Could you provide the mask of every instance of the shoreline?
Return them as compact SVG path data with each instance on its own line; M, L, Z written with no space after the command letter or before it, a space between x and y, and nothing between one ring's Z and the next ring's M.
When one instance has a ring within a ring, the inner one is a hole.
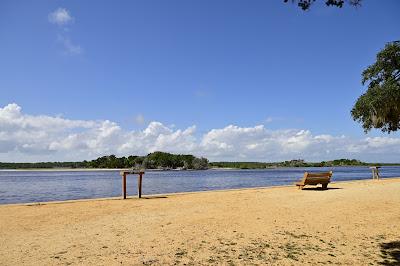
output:
M137 195L131 196L127 195L127 200L139 200L151 198L176 196L197 194L210 193L236 192L254 190L265 190L283 188L293 188L298 190L294 183L290 185L281 185L271 186L255 187L239 188L212 190L190 191L177 192L171 193L149 194L142 194L142 199L138 199ZM123 200L121 195L114 197L90 198L75 199L54 201L31 202L19 203L12 203L0 204L0 208L7 206L28 206L43 205L56 204L77 203L84 202L116 200ZM328 190L330 185L341 184L348 184L368 182L379 182L382 180L386 180L391 181L400 180L400 177L389 177L387 178L382 178L378 180L368 179L349 180L341 181L337 181L329 183ZM316 188L320 186L306 186L306 188Z
M198 169L200 170L194 169L142 169L147 172L178 171L197 171L218 170L235 170L239 171L239 170L243 171L256 170L265 170L288 169L293 169L316 168L324 168L349 167L349 168L353 167L357 167L368 168L372 165L340 165L336 166L298 166L300 167L292 166L283 166L260 168L240 168L218 167L213 167L206 169ZM69 172L100 171L112 171L133 170L130 168L23 168L19 169L0 169L0 172L23 172L27 171L32 172L41 172L41 171L45 172L49 171L60 172ZM400 167L400 163L396 165L384 165L380 166L381 168L388 167Z
M63 172L63 171L67 172L71 172L98 171L115 171L132 170L132 168L25 168L21 169L0 169L0 173L1 171L18 172L31 171L33 172L38 171L36 172L46 171ZM171 171L198 171L194 169L188 169L184 170L180 169L140 169L149 172ZM140 170L134 169L135 171L139 171ZM211 168L209 169L204 169L207 170L211 170ZM197 170L200 171L204 171L202 170Z

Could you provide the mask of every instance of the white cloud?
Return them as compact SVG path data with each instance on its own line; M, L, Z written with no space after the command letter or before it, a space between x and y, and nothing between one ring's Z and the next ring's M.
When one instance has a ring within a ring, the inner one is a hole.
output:
M267 117L264 122L266 123L270 123L274 121L276 119L272 117Z
M301 158L311 161L317 161L341 158L354 158L369 161L397 161L400 156L400 138L383 136L379 137L368 137L357 139L344 136L335 136L327 134L315 135L309 130L271 130L262 125L257 125L253 127L242 127L231 125L222 128L212 129L199 137L196 133L196 127L192 126L185 129L176 129L158 122L150 122L145 129L137 131L130 131L122 129L117 123L107 120L71 120L59 116L37 115L24 114L21 107L14 103L0 109L0 161L47 161L92 159L102 155L115 154L119 156L134 154L142 155L158 150L176 153L190 153L200 156L204 156L212 160L242 160L277 161Z
M73 22L74 20L74 19L70 14L68 10L64 8L59 8L49 14L48 16L49 22L55 24L59 26L63 26Z
M70 38L59 35L58 37L58 41L62 44L64 48L64 52L69 55L77 55L83 53L83 50L80 45L76 45L71 42Z
M74 22L74 18L70 14L68 10L64 8L59 8L48 15L49 22L58 26L59 26L58 30L59 32L57 36L57 41L62 45L63 49L65 55L78 55L83 53L83 48L79 45L73 43L67 33L71 30L65 26L73 22Z

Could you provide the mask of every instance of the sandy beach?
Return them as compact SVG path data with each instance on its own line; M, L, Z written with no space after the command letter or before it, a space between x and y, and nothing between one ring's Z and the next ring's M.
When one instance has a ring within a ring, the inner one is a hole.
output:
M331 183L328 190L313 189L299 190L294 187L284 187L191 193L149 197L142 199L110 199L37 204L13 205L0 205L0 265L175 265L198 265L203 264L242 265L255 264L292 265L313 264L374 265L379 264L400 265L400 178L392 179Z

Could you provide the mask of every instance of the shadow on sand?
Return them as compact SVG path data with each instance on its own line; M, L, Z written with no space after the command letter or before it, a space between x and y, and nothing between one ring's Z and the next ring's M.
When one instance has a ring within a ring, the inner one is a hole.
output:
M325 189L324 189L321 187L305 187L301 190L306 191L320 191L335 190L341 189L343 188L333 187L329 187Z
M158 199L169 198L166 196L145 196L147 197L142 197L142 199Z
M381 257L384 259L383 262L380 262L381 265L390 265L388 266L400 265L400 241L391 241L393 242L389 242L380 244L381 252Z

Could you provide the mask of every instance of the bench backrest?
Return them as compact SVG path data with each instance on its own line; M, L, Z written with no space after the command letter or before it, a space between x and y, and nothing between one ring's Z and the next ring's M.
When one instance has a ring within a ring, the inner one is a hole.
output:
M309 185L326 184L330 182L330 179L333 173L334 172L330 171L328 172L323 172L315 173L305 172L303 178L301 182L304 185Z

